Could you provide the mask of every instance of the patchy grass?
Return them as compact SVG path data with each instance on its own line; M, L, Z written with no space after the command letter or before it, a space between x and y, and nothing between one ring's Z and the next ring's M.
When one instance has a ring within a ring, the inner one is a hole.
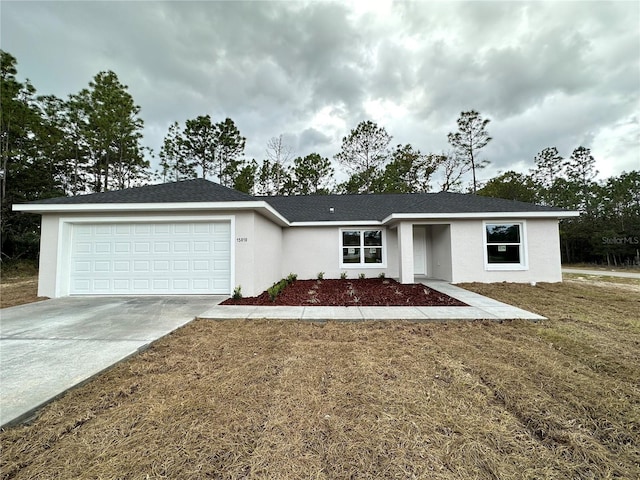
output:
M21 263L7 267L3 267L0 284L0 308L4 308L43 300L47 297L37 297L37 290L38 283L37 278L37 267L28 263Z
M632 278L608 276L603 271L603 275L591 275L583 274L563 273L563 280L567 280L579 282L601 282L634 286L640 288L640 279Z
M548 322L466 322L444 323L379 322L318 324L288 321L196 321L43 409L32 425L8 429L0 435L2 450L1 478L410 478L450 479L471 478L638 478L640 474L640 322L640 294L610 286L596 286L570 282L559 285L466 285L470 289L550 317Z
M585 263L574 263L572 264L563 264L561 268L587 269L590 270L598 270L614 272L621 272L640 273L640 266L635 265L625 266L602 265Z

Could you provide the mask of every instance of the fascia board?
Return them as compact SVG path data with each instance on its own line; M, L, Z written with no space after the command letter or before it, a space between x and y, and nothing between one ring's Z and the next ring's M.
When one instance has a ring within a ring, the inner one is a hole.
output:
M394 213L382 220L381 224L387 224L395 221L412 219L419 220L439 220L462 219L477 219L494 218L498 219L505 218L566 218L579 216L579 212L575 211L542 211L538 212L485 212L463 213Z
M162 203L121 203L67 204L21 204L13 205L13 210L18 211L43 214L48 213L68 213L131 212L135 211L146 212L168 211L221 210L256 210L281 226L289 226L289 221L265 201L235 201L233 202L184 202Z
M347 227L350 226L377 226L383 224L378 220L366 220L350 221L346 220L344 221L320 221L298 222L291 222L290 225L292 227L302 227L343 226Z

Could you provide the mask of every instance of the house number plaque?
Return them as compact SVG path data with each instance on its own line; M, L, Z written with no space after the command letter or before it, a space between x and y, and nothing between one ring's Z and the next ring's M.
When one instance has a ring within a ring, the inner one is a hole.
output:
M248 238L246 237L237 237L236 240L237 243L246 243L248 242Z

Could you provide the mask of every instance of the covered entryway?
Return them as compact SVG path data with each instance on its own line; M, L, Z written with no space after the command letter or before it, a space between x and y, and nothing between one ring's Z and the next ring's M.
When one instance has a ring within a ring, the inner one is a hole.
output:
M178 294L229 294L231 290L231 226L229 221L215 222L189 222L81 223L71 224L71 247L69 259L69 294L114 295L130 294L145 295Z
M415 277L439 279L452 282L451 223L433 223L422 220L418 223L409 219L398 223L397 227L398 233L399 277L401 283L414 283Z

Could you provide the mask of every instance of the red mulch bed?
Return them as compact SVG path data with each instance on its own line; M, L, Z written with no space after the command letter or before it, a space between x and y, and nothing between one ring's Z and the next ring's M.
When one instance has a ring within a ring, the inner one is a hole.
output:
M225 305L297 306L467 306L460 301L420 284L401 284L391 279L377 279L352 279L297 280L285 288L275 301L271 301L268 294L264 292L256 297L247 297L236 300L230 298L220 304Z

